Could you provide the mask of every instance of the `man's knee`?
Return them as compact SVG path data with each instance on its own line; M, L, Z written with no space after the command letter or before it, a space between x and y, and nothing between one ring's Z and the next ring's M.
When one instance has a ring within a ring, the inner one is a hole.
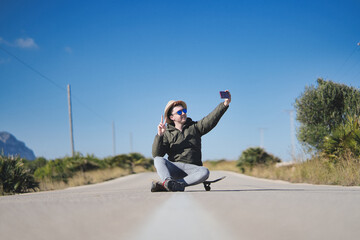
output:
M210 172L207 168L203 167L202 166L201 171L203 181L205 181L209 178Z
M154 165L156 169L158 167L156 166L163 165L165 163L165 159L163 157L157 156L154 158Z

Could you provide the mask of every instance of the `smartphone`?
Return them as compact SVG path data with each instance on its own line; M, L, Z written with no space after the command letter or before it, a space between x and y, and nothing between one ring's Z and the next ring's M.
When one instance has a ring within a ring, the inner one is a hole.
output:
M223 100L224 99L230 98L229 92L224 91L220 91L220 96Z

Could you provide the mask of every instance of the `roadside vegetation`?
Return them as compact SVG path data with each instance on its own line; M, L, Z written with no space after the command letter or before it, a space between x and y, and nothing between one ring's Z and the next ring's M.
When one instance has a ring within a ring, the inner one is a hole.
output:
M294 182L303 182L317 184L332 184L348 186L360 186L360 93L359 89L330 81L326 81L322 79L317 79L317 86L306 87L304 92L295 101L295 106L297 113L297 120L300 124L297 133L297 138L302 145L307 157L293 157L291 164L283 164L279 163L280 159L271 155L260 148L250 148L245 150L237 161L213 161L205 164L211 169L220 169L222 168L258 177L283 180Z
M211 170L223 170L246 174L246 175L263 178L277 180L282 180L297 183L324 184L331 185L354 186L360 186L360 164L359 159L355 159L351 154L342 157L335 162L326 157L318 156L312 158L308 160L297 160L297 162L286 164L279 163L281 164L264 165L262 164L256 165L251 168L245 168L245 171L238 166L238 160L226 161L222 160L216 161L207 161L203 164Z
M34 161L30 161L16 157L10 157L0 156L0 195L38 191L62 189L69 187L97 183L113 179L119 177L140 172L149 171L153 171L153 160L149 158L145 158L142 154L138 153L123 154L103 159L99 159L93 155L88 155L84 156L79 153L74 157L66 157L53 160L48 160L44 158L38 158Z

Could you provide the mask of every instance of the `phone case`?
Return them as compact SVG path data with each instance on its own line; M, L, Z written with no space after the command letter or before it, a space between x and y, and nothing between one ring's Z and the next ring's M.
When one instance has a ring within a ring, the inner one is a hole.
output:
M222 91L220 91L220 97L224 99L225 98L229 98L230 97L228 92Z

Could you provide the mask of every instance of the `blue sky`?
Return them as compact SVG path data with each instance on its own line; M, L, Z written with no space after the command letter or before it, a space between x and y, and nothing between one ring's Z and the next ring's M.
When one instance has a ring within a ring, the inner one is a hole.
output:
M355 0L337 1L210 1L182 1L178 0L156 1L61 1L5 1L0 2L0 112L0 131L10 132L34 151L36 155L52 159L71 154L66 84L71 84L73 99L73 114L75 150L84 154L94 154L100 158L113 155L112 124L114 120L116 132L116 154L128 153L132 150L150 157L152 143L166 103L172 99L183 99L188 105L188 116L195 120L199 120L213 110L220 102L219 91L229 89L233 98L230 108L214 130L203 137L203 160L226 158L230 160L237 159L246 148L261 145L260 128L264 128L262 142L266 150L286 161L290 160L291 146L290 116L285 110L294 109L293 104L307 86L316 84L316 79L320 77L359 88L360 68L360 14L360 2Z

